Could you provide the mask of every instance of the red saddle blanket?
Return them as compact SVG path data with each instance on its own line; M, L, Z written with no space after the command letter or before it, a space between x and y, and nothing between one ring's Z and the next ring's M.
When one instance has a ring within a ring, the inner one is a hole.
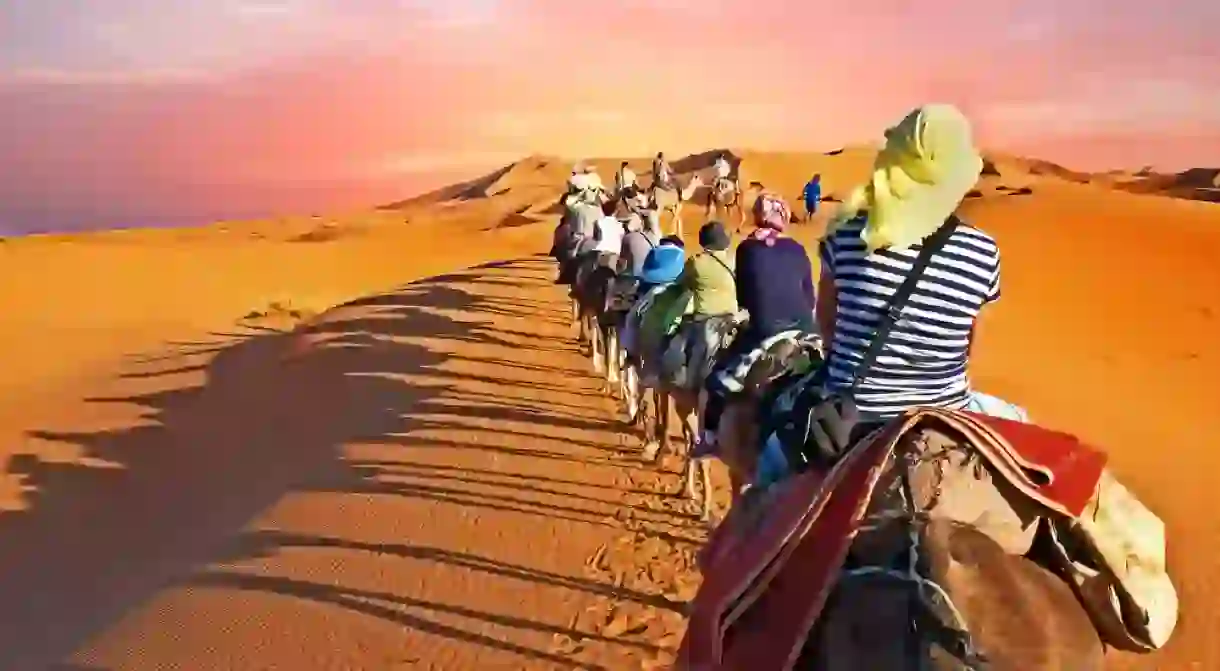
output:
M740 529L742 511L735 508L712 536L702 556L704 581L692 604L688 628L679 653L677 668L693 671L786 671L792 668L829 595L880 476L889 465L900 437L933 421L958 432L983 452L993 466L1024 494L1059 514L1078 516L1094 494L1106 462L1105 454L1082 444L1075 436L1035 426L966 412L922 408L902 416L865 440L827 474L809 472L795 476L773 495L763 519L747 530Z

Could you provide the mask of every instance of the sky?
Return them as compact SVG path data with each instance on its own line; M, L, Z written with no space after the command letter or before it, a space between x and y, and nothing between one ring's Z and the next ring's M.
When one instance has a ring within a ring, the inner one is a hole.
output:
M273 213L298 213L373 205L484 172L534 152L567 156L677 154L717 147L824 150L879 139L884 129L922 102L954 102L973 120L979 144L1090 169L1146 166L1170 169L1220 164L1220 46L1208 32L1220 24L1220 4L1212 0L1131 1L1097 0L850 0L612 0L601 3L511 0L8 0L0 4L0 233L142 225L175 225Z

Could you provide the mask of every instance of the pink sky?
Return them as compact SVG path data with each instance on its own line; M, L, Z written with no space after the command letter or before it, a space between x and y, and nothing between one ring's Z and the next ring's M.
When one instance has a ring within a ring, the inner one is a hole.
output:
M639 155L730 146L817 150L873 139L914 105L932 100L958 103L974 120L983 146L1027 153L1085 169L1150 165L1171 168L1220 164L1220 50L1209 31L1220 25L1220 5L1212 0L1145 2L1016 0L855 0L843 3L782 0L620 0L599 4L528 0L105 0L40 0L0 4L0 231L191 223L214 218L375 204L495 167L528 153Z

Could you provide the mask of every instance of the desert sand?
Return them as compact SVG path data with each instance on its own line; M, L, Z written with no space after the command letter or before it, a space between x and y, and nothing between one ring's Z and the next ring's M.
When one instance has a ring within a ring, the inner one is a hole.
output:
M682 633L681 605L698 587L692 556L706 534L674 491L676 464L647 465L577 347L547 258L555 201L571 163L533 156L481 180L367 212L222 224L192 229L17 238L1 241L0 337L0 669L11 670L498 669L659 668L669 661ZM972 375L978 388L1021 403L1044 425L1075 433L1110 452L1113 470L1167 523L1171 569L1183 600L1180 626L1168 649L1146 657L1112 655L1112 669L1220 669L1220 614L1220 518L1211 513L1220 484L1217 327L1220 323L1220 205L1204 202L1215 186L1135 172L1088 175L1021 158L995 154L964 215L999 239L1004 261L1004 298L983 316ZM840 194L869 170L871 150L851 147L828 155L739 152L742 178L794 196L813 171L823 172L825 193ZM703 154L675 164L686 176L711 162ZM795 233L812 248L822 226L817 221ZM703 222L701 206L686 206L687 232ZM596 162L607 182L618 159Z

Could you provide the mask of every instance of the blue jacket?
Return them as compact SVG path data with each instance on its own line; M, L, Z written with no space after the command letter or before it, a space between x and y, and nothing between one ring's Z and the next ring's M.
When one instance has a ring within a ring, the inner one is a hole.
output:
M821 199L821 192L820 179L814 178L809 181L805 186L802 195L805 203L811 205L816 205Z

